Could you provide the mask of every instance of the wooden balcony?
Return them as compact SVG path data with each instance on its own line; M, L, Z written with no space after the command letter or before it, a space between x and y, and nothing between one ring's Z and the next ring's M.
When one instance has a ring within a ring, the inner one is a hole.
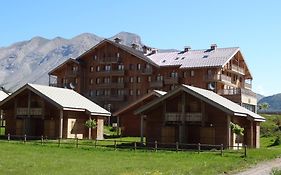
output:
M163 87L163 81L162 80L158 80L156 81L151 81L150 83L150 87L153 88L159 88Z
M147 75L151 75L152 73L152 68L145 68L142 70L142 74Z
M100 63L106 64L113 63L118 63L121 59L117 57L104 57L106 58L101 58L99 59Z
M247 89L252 89L252 84L248 83L245 82L244 87Z
M236 65L234 65L232 64L230 68L231 71L242 75L245 75L245 69Z
M69 77L76 77L80 75L80 71L79 70L73 71L74 70L70 70L66 72L66 76Z
M125 99L125 95L112 95L108 96L100 95L101 96L96 96L93 98L99 101L124 101Z
M168 122L179 122L183 121L188 122L198 122L202 120L202 113L187 113L183 114L183 117L181 113L166 113L165 116L165 121Z
M207 75L205 79L207 80L205 81L219 81L229 83L231 84L232 82L231 81L231 77L228 76L223 74L215 74L213 75Z
M177 77L165 77L164 79L164 83L167 84L178 84L179 82L179 78Z
M109 75L116 76L124 76L125 74L125 70L110 70L108 71L100 71L95 73L96 75L103 76L111 76Z
M30 108L30 111L28 111L28 108L16 108L16 115L42 115L43 113L43 112L42 108Z
M218 90L217 94L218 93L220 95L224 96L239 95L245 95L253 97L256 97L256 94L252 91L248 89L239 88L235 88L233 89L226 89Z

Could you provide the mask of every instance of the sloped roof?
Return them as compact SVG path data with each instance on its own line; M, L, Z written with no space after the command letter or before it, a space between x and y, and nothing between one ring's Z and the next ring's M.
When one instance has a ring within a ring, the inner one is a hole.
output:
M208 49L210 50L190 50L186 52L174 52L158 53L150 55L147 57L156 64L160 66L164 66L179 65L181 69L182 68L190 68L211 67L222 67L240 50L239 47L235 47L231 48L217 48L214 50Z
M211 91L199 88L186 85L183 84L178 88L157 99L135 111L136 115L143 112L160 103L160 102L181 91L184 91L198 98L207 103L220 109L229 114L237 116L245 117L249 117L253 119L255 121L265 121L265 118L229 100Z
M147 57L144 54L144 53L139 50L132 48L122 44L117 43L108 39L105 39L103 40L85 52L76 58L77 61L79 59L96 48L102 44L106 42L110 43L115 46L124 50L147 62L148 63L149 63L154 66L159 67L159 66L152 61Z
M50 75L50 74L64 66L66 64L70 62L74 62L74 63L78 64L80 63L76 60L72 58L70 58L68 59L62 63L58 66L51 70L48 74Z
M3 91L0 90L0 101L2 101L9 96L8 94Z
M166 94L168 92L158 90L154 90L149 93L140 98L128 105L123 108L122 108L113 114L113 116L117 116L125 112L129 109L135 106L144 100L152 96L155 96L160 97Z
M32 84L27 84L15 92L10 96L0 103L2 105L1 106L8 101L21 92L26 89L28 89L32 91L38 95L49 100L52 103L58 107L62 108L63 110L84 111L88 112L92 115L109 116L111 115L111 113L83 96L73 90L62 88L53 87L40 85Z

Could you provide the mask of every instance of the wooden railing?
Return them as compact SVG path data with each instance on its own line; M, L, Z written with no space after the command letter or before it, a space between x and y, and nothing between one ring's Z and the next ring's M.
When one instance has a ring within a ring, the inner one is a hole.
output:
M197 121L201 121L202 119L202 113L187 113L183 114L179 113L166 113L165 116L165 121L171 122L184 121L192 122Z
M233 71L244 75L245 73L245 72L244 68L242 68L236 65L231 65L231 70Z
M115 57L107 57L103 58L100 58L99 60L100 62L109 63L116 63L121 60L119 59L121 58Z
M152 73L152 68L145 68L142 70L142 74L149 75L153 74Z
M43 111L42 113L42 108L30 108L29 114L28 112L28 108L16 108L16 115L29 115L27 114L32 115L42 115Z
M179 80L178 77L165 77L164 79L164 83L167 84L178 84L179 81L177 80Z
M247 89L252 89L252 84L248 83L245 82L244 87Z
M217 94L218 93L220 95L240 95L242 94L254 97L256 97L256 94L252 91L248 89L239 88L236 88L232 89L224 89L218 90Z
M221 81L231 83L231 77L228 76L223 74L215 74L213 75L207 75L206 78L207 81Z

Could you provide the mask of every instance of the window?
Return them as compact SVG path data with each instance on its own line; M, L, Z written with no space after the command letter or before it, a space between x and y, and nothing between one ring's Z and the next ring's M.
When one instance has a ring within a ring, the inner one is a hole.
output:
M101 83L101 79L99 78L96 79L96 84L100 84Z
M96 69L97 72L100 72L100 66L97 66Z
M118 70L124 70L124 65L120 64L119 66L118 64L118 68L117 66Z
M108 89L104 91L104 95L106 96L110 96L110 90Z
M178 73L176 72L172 72L171 75L172 78L177 78L178 77Z
M134 81L134 77L130 77L130 83L133 83Z
M122 89L118 89L117 92L118 96L120 96L124 95L124 90Z
M91 97L95 96L94 95L94 91L92 90L90 90L89 95Z
M148 76L148 82L151 82L151 76Z
M92 65L90 68L90 72L93 72L94 71L94 67Z
M120 57L120 53L118 51L116 54L117 59L118 58Z
M134 95L134 92L131 88L129 91L129 95L132 96Z
M91 77L90 82L91 85L94 84L94 81Z
M118 77L117 82L119 83L123 83L124 82L124 78L122 77Z
M78 78L75 78L75 84L78 84Z
M208 69L207 73L208 75L212 75L212 70L210 69Z
M111 69L111 65L106 65L105 67L105 71L110 71Z
M141 77L137 77L137 83L140 83L141 81Z
M96 96L102 96L104 93L104 91L102 90L97 90L96 92Z
M163 76L159 74L156 78L157 81L163 81Z
M109 77L105 77L104 79L104 83L107 84L111 83L110 82L110 78Z
M72 69L73 72L77 72L78 70L78 66L73 66Z
M191 77L195 76L195 74L194 70L192 70L191 69L190 74Z
M97 56L95 54L93 57L93 60L97 60Z
M137 70L141 70L141 64L137 64Z
M140 96L141 94L141 92L138 88L137 93L137 95Z

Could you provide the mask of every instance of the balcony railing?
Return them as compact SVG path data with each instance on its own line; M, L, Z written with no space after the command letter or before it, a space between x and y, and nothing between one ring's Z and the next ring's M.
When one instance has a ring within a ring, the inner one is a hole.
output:
M242 68L236 65L231 65L231 70L240 74L244 75L245 73L245 72L244 68Z
M43 114L42 109L43 108L30 108L30 111L28 111L28 108L16 108L16 115L41 115Z
M120 61L120 58L116 57L104 57L106 58L101 58L98 60L102 63L116 63Z
M158 80L156 81L151 81L150 83L150 87L153 88L159 88L163 87L163 81L162 80Z
M245 83L244 86L246 89L252 89L252 84L248 83Z
M94 99L97 99L99 101L124 101L125 99L125 95L111 95L107 96L103 95L98 95L100 96L95 96Z
M124 76L125 74L125 70L106 70L102 71L96 72L97 75L105 75L106 76L111 75L120 76Z
M167 84L178 84L179 80L178 77L165 77L164 79L164 83Z
M152 68L145 68L142 70L142 74L147 75L151 75L152 73Z
M218 93L220 95L244 95L242 94L254 97L256 97L256 94L252 91L248 89L239 88L235 88L233 89L224 89L218 90L217 94Z
M202 113L187 113L183 114L179 113L166 113L165 116L165 121L170 122L178 122L184 120L182 121L191 122L197 122L202 120Z
M77 76L81 73L80 72L79 70L71 70L67 71L67 72L66 76L76 77Z
M219 81L231 83L231 77L228 76L223 74L215 74L213 75L207 75L206 78L207 81Z

